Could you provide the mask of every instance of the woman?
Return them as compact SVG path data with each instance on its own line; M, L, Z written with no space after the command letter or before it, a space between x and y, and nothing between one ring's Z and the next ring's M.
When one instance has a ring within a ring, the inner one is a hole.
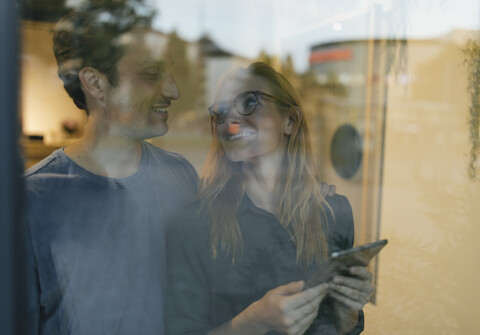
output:
M306 287L305 282L323 263L328 253L353 246L353 221L351 209L347 198L337 195L325 199L321 194L313 162L306 122L296 93L286 79L266 64L254 63L246 69L238 70L227 76L217 94L216 101L209 109L212 120L213 147L203 172L203 186L199 203L193 206L171 227L168 245L169 272L167 296L167 334L262 334L273 332L292 334L318 334L359 333L363 328L363 316L361 310L372 292L371 273L363 267L351 267L349 276L338 276L326 283L310 288Z

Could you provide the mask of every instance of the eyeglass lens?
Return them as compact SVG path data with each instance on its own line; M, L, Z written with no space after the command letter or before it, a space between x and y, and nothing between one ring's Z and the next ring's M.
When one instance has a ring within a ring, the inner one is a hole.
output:
M256 92L246 92L239 95L235 98L233 102L233 106L238 113L242 115L249 115L253 113L258 104L258 100ZM214 122L223 123L231 107L231 105L227 102L218 102L211 107L210 110L211 115Z

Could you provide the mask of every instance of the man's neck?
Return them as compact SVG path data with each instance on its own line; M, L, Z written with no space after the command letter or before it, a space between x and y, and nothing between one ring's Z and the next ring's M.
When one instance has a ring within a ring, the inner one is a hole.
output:
M138 169L140 165L142 154L142 150L141 141L136 139L134 140L111 135L106 129L100 129L93 124L88 122L83 136L80 140L65 148L64 152L68 156L76 163L87 170L95 174L112 178L121 178L129 176L135 173Z

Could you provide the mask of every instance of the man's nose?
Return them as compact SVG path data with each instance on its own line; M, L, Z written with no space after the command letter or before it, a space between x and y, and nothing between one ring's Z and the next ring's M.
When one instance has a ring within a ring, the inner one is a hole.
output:
M162 86L161 93L163 96L172 100L176 100L180 98L180 94L179 89L175 80L172 74L168 72L168 74L164 81Z

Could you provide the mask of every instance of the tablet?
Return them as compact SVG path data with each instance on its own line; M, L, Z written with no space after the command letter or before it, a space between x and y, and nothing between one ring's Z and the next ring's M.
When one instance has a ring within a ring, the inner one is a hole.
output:
M388 242L387 239L382 240L360 246L350 249L334 252L330 256L327 261L306 283L306 288L312 287L328 281L337 275L343 275L350 276L349 269L352 266L367 266L373 257L375 257Z

